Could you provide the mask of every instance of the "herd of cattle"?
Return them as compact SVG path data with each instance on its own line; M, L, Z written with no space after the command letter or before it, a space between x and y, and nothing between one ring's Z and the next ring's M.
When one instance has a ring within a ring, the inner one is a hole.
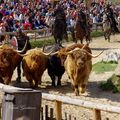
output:
M24 47L22 51L18 51L12 48L7 45L4 45L0 46L0 82L5 84L9 84L11 81L12 76L14 71L18 64L22 62L22 64L23 72L26 78L29 82L31 87L34 88L35 88L39 86L37 85L41 83L41 79L43 74L46 69L48 70L48 73L52 81L52 85L55 86L56 86L56 77L58 78L57 85L61 85L61 78L65 71L70 79L75 91L75 94L78 95L85 92L88 81L89 76L92 69L92 57L96 57L100 55L102 52L98 55L92 55L92 53L90 47L89 48L88 44L74 44L67 47L60 48L58 51L52 51L48 53L45 52L39 48L36 48L28 50L25 54L20 54L24 52L26 45Z

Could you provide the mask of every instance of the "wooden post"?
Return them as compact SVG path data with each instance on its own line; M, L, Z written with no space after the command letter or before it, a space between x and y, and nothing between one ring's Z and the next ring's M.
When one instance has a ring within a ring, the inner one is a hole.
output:
M49 119L48 118L48 105L45 105L45 120Z
M44 115L43 111L43 107L41 107L40 116L41 119L39 120L43 120L44 118L43 113Z
M54 116L53 108L50 108L50 120L53 120Z
M25 120L23 119L28 120L40 120L40 116L41 100L41 92L36 90L28 89L17 88L9 86L6 85L3 89L4 93L5 93L4 96L2 103L2 120Z
M55 101L55 108L56 116L56 120L62 120L62 106L60 105L62 105L60 101Z
M101 111L97 109L94 109L94 120L101 120Z

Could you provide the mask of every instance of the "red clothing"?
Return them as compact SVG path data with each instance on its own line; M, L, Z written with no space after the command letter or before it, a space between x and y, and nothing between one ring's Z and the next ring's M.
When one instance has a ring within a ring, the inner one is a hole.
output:
M24 30L28 30L32 28L32 25L28 22L27 22L23 24L24 28Z

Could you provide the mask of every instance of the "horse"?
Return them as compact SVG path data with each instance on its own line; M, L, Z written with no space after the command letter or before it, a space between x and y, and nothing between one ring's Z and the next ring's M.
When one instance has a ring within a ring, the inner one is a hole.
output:
M55 41L55 43L60 45L61 47L62 45L62 41L64 37L67 41L68 39L67 33L67 29L66 16L64 10L62 7L63 6L58 6L60 5L56 6L56 8L54 12L55 20L53 26L53 30L52 31Z
M75 28L75 32L76 30L75 35L75 42L77 43L78 40L82 41L81 42L81 44L83 44L83 40L85 37L86 42L89 43L90 43L91 39L90 32L87 33L89 35L86 35L86 31L86 30L81 27L81 25L82 23L77 22Z
M67 34L65 30L66 28L65 22L61 19L58 19L54 21L52 34L53 34L55 41L55 43L60 45L61 46L62 45L62 41L64 37L67 41Z
M103 31L105 40L109 40L107 41L110 42L110 38L112 30L111 29L111 24L109 20L105 20L107 21L103 22Z
M90 26L88 25L87 24L88 20L87 22L86 15L80 14L79 13L76 21L75 30L75 42L77 43L78 40L82 41L81 42L81 44L83 44L83 40L85 37L86 42L89 44L91 40L90 30ZM84 20L81 20L82 19Z

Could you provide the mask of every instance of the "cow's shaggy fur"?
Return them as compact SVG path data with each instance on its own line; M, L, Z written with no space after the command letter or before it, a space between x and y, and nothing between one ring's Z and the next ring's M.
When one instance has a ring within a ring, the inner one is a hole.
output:
M91 54L92 53L91 50L88 45L79 44L75 44L68 47L64 48L63 48L58 52L58 56L59 56L61 60L61 64L64 66L69 78L70 78L75 89L75 94L78 95L80 94L78 93L84 93L85 91L86 86L87 84L88 78L92 68L92 58L89 54L88 56L87 52L89 53ZM72 50L76 49L77 48L81 48L78 50L76 50L72 52ZM86 52L84 51L88 51ZM80 91L79 89L80 87Z
M31 87L38 87L38 83L41 83L41 79L43 74L47 67L48 63L48 55L46 55L39 49L35 48L35 49L28 50L26 54L27 55L23 57L23 62L22 60L23 64L23 70L24 74L26 77L26 78L29 82ZM34 80L34 84L33 82Z
M0 47L0 82L2 83L9 84L11 82L11 78L13 74L13 72L14 70L21 61L23 57L16 51L12 48L7 45L2 45L4 46Z

